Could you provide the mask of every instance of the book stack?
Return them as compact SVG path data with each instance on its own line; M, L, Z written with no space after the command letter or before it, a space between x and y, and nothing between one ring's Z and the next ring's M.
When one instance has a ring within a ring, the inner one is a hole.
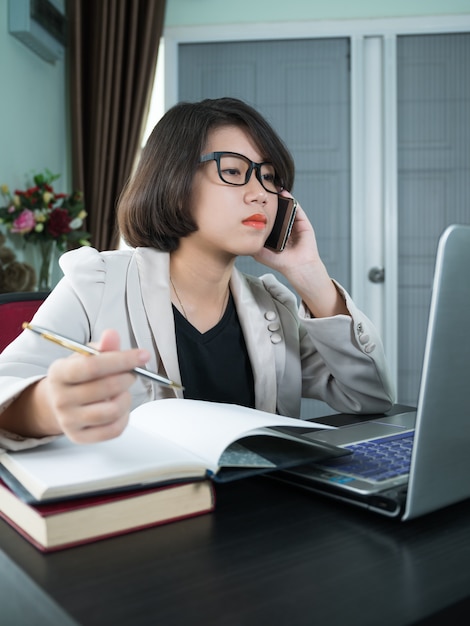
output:
M214 509L214 481L222 482L344 454L345 450L308 439L307 433L316 429L328 427L240 406L174 398L154 401L142 405L132 412L129 425L119 437L105 442L83 445L74 444L65 437L59 437L48 443L28 450L0 452L0 516L41 551L52 551L210 512Z
M198 515L212 511L214 503L212 482L206 481L170 485L138 490L134 489L114 493L42 503L38 502L24 502L4 481L0 480L0 516L13 527L26 539L41 551L47 552L70 547Z

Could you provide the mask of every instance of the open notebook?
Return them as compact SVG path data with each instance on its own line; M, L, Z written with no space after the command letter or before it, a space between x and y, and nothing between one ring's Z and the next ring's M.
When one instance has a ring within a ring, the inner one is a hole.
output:
M405 520L417 517L470 497L470 225L453 225L446 228L439 240L417 410L407 413L398 414L311 435L314 439L351 449L353 454L324 464L311 464L276 474L280 479L387 515ZM385 458L385 468L378 467Z

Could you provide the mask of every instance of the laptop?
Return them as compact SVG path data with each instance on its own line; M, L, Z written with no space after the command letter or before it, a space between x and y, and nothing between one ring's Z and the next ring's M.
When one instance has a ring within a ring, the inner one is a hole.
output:
M470 497L470 225L451 225L442 233L438 244L421 380L416 410L377 417L369 421L339 427L334 430L315 431L307 436L314 439L351 450L351 454L324 462L305 465L276 473L277 479L395 518L409 520L442 508ZM385 470L376 468L385 457Z

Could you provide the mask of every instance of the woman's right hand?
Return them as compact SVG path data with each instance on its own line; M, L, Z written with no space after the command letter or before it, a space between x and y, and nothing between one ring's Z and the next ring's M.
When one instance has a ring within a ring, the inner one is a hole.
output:
M24 391L21 395L1 416L1 427L24 436L38 437L63 433L71 440L77 443L91 443L114 438L121 434L128 422L131 405L131 398L129 390L135 379L131 371L135 367L144 365L150 357L147 351L137 349L121 351L119 335L114 330L105 330L102 335L99 342L93 345L102 353L94 356L74 355L56 360L49 368L47 376Z

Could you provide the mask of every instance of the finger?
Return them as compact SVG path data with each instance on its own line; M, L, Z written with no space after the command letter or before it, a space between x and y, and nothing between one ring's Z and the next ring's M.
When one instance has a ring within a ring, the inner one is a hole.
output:
M108 329L103 331L99 340L99 341L92 342L89 344L100 352L116 351L120 351L120 337L117 331L112 329ZM146 362L149 357L147 357L144 362Z
M128 414L122 414L119 418L98 424L88 425L84 425L81 421L79 427L72 425L68 425L64 427L64 433L72 442L80 444L86 444L100 442L119 437L125 429L128 423ZM99 411L106 410L105 406L100 406Z
M116 330L109 329L104 331L101 335L99 342L95 344L96 348L100 351L118 351L120 348L120 337Z
M104 352L100 354L91 356L80 356L74 355L65 359L61 359L54 362L49 369L49 375L58 382L71 385L102 379L106 377L118 374L129 373L133 369L146 363L149 357L148 351L136 349L136 350Z
M82 406L67 407L64 413L58 413L64 433L74 442L81 443L99 441L116 437L120 435L127 425L131 406L131 396L127 392L103 401Z
M127 392L135 380L135 376L131 373L125 373L110 375L100 378L93 377L89 380L77 383L64 382L63 380L56 380L51 376L51 384L54 392L53 403L55 407L58 411L64 411L67 407L84 406L100 402L117 397L121 394Z

